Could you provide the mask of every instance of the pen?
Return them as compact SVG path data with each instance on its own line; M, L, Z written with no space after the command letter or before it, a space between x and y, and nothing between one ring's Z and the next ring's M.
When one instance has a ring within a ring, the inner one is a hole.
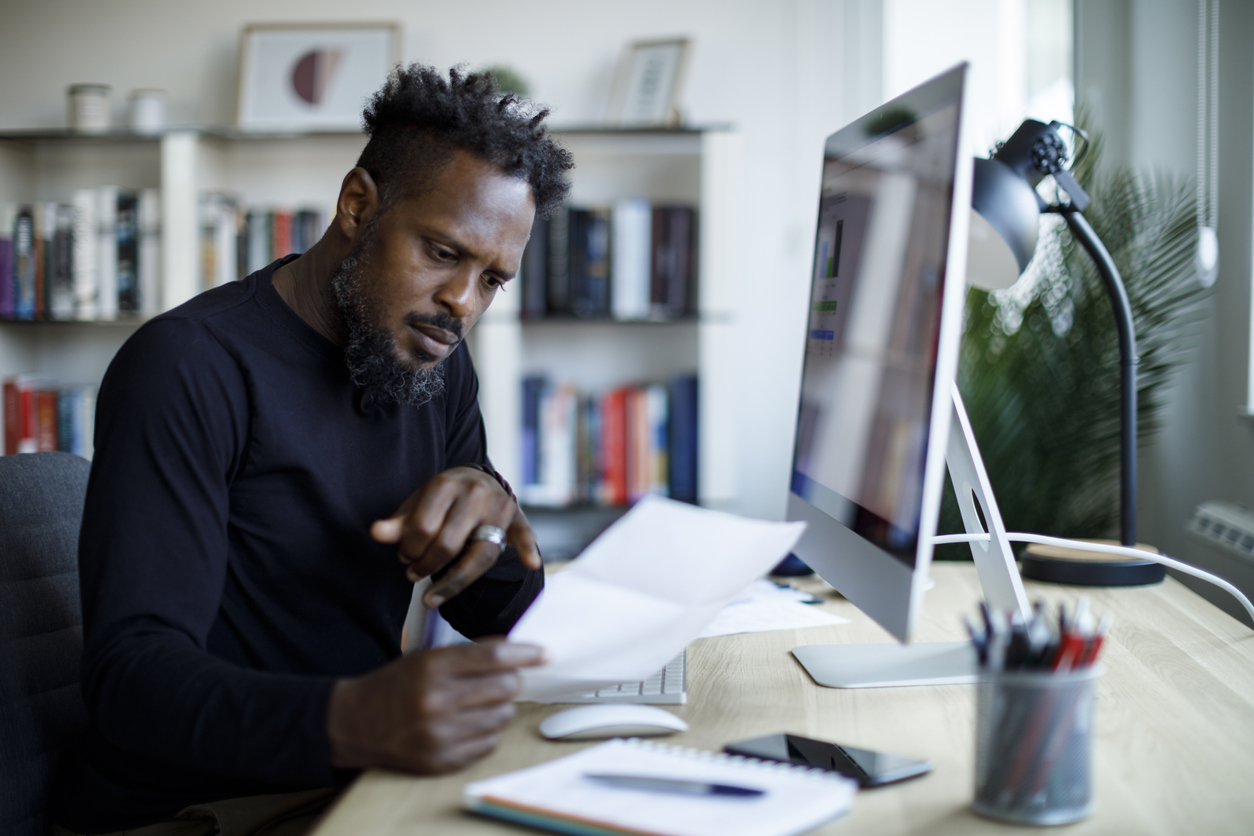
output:
M687 795L714 795L748 797L765 795L765 790L747 787L688 780L617 774L585 774L584 777L614 787Z

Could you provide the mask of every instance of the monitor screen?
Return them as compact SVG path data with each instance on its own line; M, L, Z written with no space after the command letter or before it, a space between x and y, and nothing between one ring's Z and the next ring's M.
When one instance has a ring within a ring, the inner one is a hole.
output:
M807 333L791 481L792 493L912 569L918 552L935 385L958 150L962 79L960 69L899 98L828 138L823 166L817 234L812 265Z

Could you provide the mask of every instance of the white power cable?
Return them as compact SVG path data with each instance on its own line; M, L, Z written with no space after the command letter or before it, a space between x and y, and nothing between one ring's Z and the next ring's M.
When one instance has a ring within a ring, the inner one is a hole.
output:
M1119 545L1102 544L1020 532L1012 532L1005 535L1009 541L1056 546L1090 552L1113 554L1155 562L1199 578L1220 587L1234 596L1254 620L1254 604L1233 584L1217 576L1167 556ZM990 541L989 533L937 535L931 539L933 544L969 543Z

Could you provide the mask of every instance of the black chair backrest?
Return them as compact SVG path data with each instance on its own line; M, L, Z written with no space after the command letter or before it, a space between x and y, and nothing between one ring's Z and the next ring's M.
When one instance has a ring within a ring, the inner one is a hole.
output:
M82 640L81 613L77 566L77 546L90 464L86 460L67 453L47 452L0 457L0 834L47 836L49 828L48 801L61 756L82 732L86 719L80 691Z

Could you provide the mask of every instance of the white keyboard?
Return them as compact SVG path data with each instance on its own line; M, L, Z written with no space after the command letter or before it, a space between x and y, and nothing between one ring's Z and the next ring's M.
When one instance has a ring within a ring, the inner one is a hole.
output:
M578 703L583 704L620 703L671 705L685 704L687 700L686 685L686 649L660 670L646 679L638 682L627 682L605 687L594 692L575 693L555 697L542 701L548 703Z

